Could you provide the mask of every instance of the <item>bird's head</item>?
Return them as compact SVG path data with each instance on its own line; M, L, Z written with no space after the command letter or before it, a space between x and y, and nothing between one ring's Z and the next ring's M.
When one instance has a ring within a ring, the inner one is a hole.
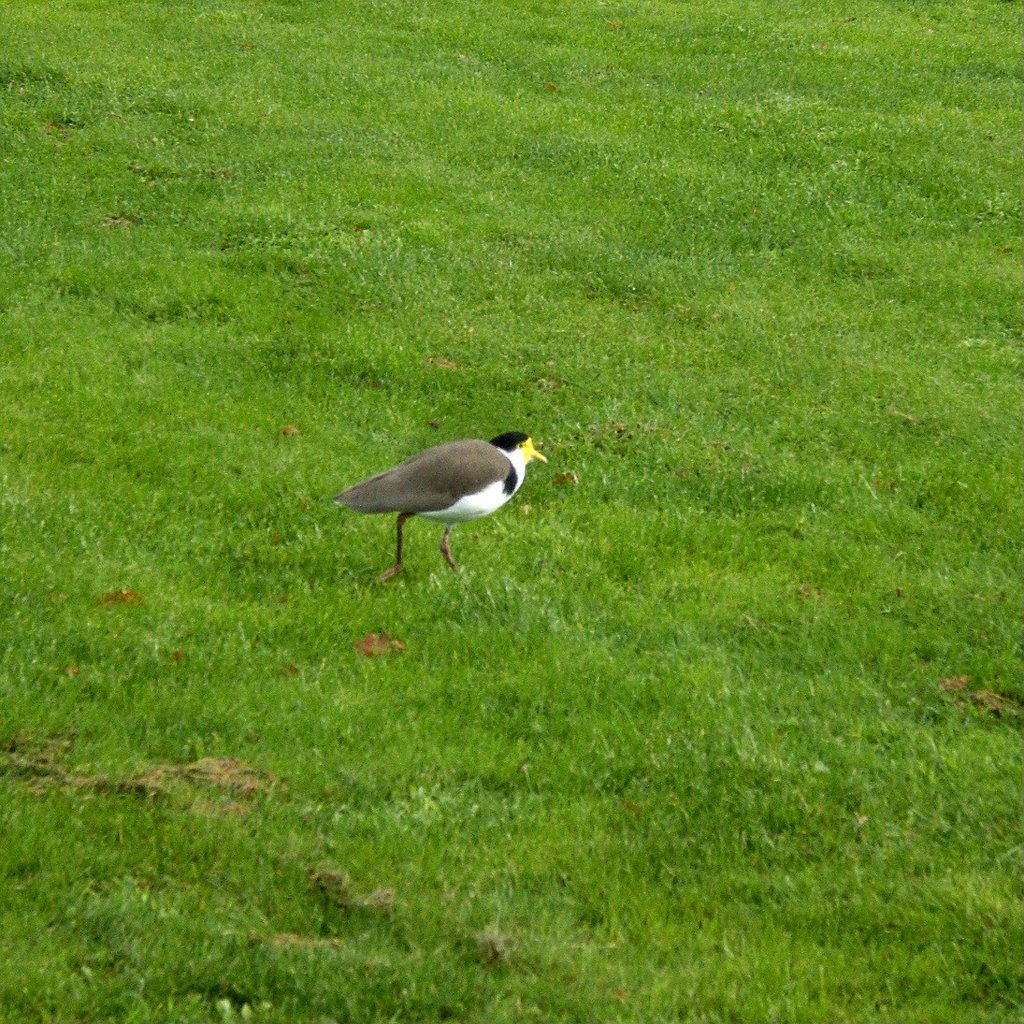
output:
M535 459L547 463L546 457L535 448L531 437L521 432L508 432L491 439L491 444L509 453L518 450L522 452L524 465Z

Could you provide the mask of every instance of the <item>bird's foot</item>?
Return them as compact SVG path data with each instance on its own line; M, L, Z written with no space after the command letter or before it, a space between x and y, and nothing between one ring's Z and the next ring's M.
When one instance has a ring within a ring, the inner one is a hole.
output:
M379 575L376 582L379 583L383 583L395 576L402 570L402 564L399 562L389 568Z

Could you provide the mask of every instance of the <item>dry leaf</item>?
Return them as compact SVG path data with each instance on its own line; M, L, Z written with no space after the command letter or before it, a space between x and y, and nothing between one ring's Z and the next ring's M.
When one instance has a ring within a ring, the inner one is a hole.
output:
M118 589L110 592L104 595L101 599L103 603L138 603L142 601L141 594L133 589Z
M185 656L184 651L180 649L176 649L171 653L170 658L173 663L180 663L184 660Z
M578 484L579 480L578 474L572 471L556 473L551 480L552 484L558 486Z
M299 435L300 431L298 427L292 424L287 424L282 427L280 432L282 436L290 437Z
M456 369L457 365L455 362L444 357L436 356L430 356L427 360L427 364L432 364L447 369Z
M612 20L608 22L609 27L615 30L619 30L623 28L623 22L616 20Z
M940 689L946 692L963 690L967 687L970 681L969 676L963 675L957 677L945 678L940 681Z
M64 670L67 675L72 678L76 677L80 672L80 667L76 664L69 664Z
M554 93L558 93L559 89L554 83L550 82L546 82L545 87L549 92Z
M434 429L439 429L441 425L440 421L435 419L428 422L428 426Z
M532 508L529 503L524 503L520 508L520 514L525 517L531 514Z
M371 633L366 635L354 645L356 651L368 657L385 654L394 651L403 651L407 648L403 642L391 637L386 631L379 634Z

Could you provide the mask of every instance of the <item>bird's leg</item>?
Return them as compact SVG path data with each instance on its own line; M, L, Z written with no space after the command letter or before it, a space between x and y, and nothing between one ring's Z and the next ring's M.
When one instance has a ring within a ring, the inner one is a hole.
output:
M441 540L440 549L450 567L455 571L459 571L459 568L453 559L449 545L449 535L452 529L452 524L447 525Z
M404 523L411 515L411 513L400 513L397 519L396 526L396 557L395 564L383 572L378 578L377 582L381 583L386 581L401 571L402 567L402 531Z

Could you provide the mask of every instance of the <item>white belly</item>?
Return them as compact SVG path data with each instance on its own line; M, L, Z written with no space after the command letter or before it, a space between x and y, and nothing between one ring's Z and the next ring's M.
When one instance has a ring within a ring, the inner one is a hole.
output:
M455 523L488 515L506 503L512 495L505 492L504 481L497 481L476 494L462 497L449 509L417 513L421 517L435 519L450 523Z

